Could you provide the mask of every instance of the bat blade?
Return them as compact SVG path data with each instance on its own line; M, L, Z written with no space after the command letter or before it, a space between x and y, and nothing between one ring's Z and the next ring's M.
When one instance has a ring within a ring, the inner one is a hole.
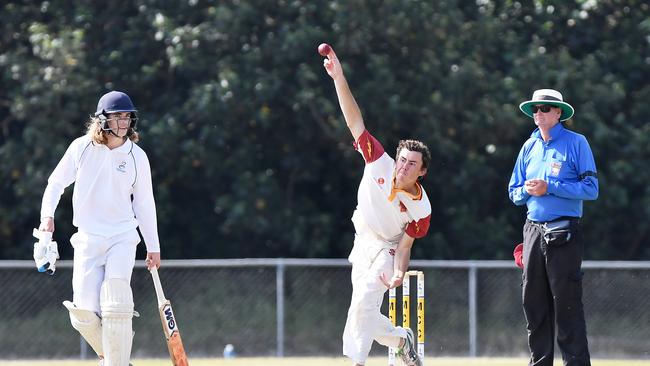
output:
M189 366L188 360L181 340L180 333L176 332L168 341L168 348L172 362L174 366Z
M159 308L159 311L164 333L167 343L169 353L174 366L187 366L189 365L175 317L169 300L165 300Z
M174 366L187 366L189 365L176 320L170 301L166 299L164 294L156 266L150 270L153 280L158 303L158 308L164 334L167 344L169 353Z

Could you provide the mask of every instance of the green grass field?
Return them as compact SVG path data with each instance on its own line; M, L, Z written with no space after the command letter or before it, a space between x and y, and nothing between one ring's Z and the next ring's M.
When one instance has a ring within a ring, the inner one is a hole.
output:
M344 358L249 358L223 359L218 358L208 359L190 359L190 366L287 366L291 365L312 366L347 366L351 365L350 361ZM430 358L425 360L425 365L436 366L523 366L527 365L527 359L521 358ZM97 361L53 360L43 361L39 360L19 361L4 361L0 360L0 364L8 366L97 366ZM592 366L650 366L650 360L598 360L592 360ZM166 359L137 359L132 361L134 366L171 366L171 362ZM371 358L365 366L386 366L387 358L381 358ZM562 366L561 359L556 359L555 366Z

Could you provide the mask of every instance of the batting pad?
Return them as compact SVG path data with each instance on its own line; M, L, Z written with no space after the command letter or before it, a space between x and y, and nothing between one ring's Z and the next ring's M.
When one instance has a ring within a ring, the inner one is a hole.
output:
M108 279L103 282L101 289L100 300L100 304L102 319L102 327L104 358L104 366L125 366L129 364L133 336L132 327L132 320L134 307L132 291L128 282L122 279Z
M95 312L88 310L79 309L71 301L64 301L63 305L68 309L72 326L76 329L99 356L103 356L102 335L102 331L101 320Z

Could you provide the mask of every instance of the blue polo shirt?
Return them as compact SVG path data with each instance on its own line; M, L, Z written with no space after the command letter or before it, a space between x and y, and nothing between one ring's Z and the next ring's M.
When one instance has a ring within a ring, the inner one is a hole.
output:
M598 183L595 164L592 152L586 138L582 135L566 129L561 123L557 123L550 131L551 138L546 143L542 138L540 130L536 129L522 147L516 161L509 184L509 198L517 205L527 205L527 219L538 222L549 221L565 216L574 217L582 217L582 200L595 200L598 196ZM525 191L524 182L531 179L544 179L549 186L546 194L538 197L532 196Z

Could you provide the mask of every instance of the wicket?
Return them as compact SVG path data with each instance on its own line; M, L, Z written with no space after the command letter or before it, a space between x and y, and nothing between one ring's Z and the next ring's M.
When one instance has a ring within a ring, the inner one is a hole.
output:
M402 285L402 327L410 327L410 312L411 308L410 293L410 276L417 276L417 352L422 361L424 358L424 342L425 338L424 331L424 322L425 318L424 307L424 272L413 270L406 272ZM389 318L392 324L396 325L397 292L395 288L389 289ZM394 366L396 350L394 347L389 347L388 360L389 366Z

